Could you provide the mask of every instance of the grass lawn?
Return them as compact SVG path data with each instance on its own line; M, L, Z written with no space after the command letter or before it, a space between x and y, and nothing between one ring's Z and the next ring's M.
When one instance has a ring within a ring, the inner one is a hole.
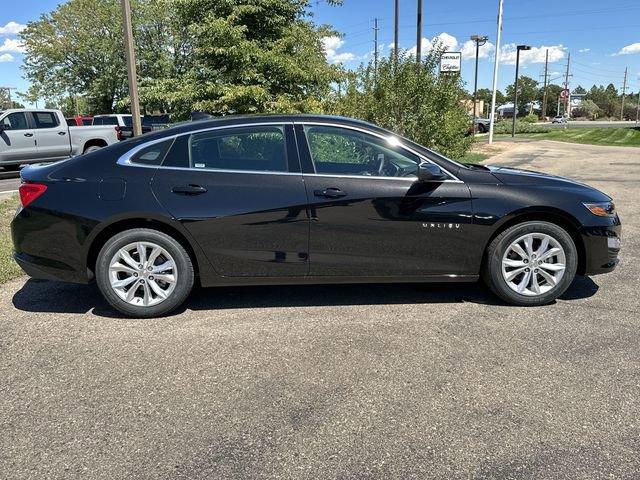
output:
M463 163L479 163L488 158L488 155L481 153L474 152L470 152L461 158L457 160L460 162Z
M542 133L520 134L517 137L535 138L539 139L552 140L576 143L596 145L615 146L629 146L640 147L640 128L579 128L569 129L555 129Z
M12 219L18 205L18 201L17 197L13 197L0 202L0 284L8 281L21 275L22 271L15 262L12 257L13 249L9 225Z

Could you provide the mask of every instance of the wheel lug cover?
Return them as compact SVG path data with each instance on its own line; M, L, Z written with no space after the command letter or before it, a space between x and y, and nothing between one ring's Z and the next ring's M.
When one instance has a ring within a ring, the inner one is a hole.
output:
M151 276L150 275L149 280L154 280L154 278L155 277Z

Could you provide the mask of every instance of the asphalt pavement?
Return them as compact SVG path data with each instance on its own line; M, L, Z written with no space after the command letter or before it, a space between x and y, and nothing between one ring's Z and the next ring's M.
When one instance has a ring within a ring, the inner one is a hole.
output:
M613 274L577 280L557 304L535 308L506 307L479 285L441 285L298 286L206 289L195 292L182 312L164 319L134 320L120 318L101 299L94 287L19 279L0 287L0 478L121 479L269 479L405 479L409 478L522 479L637 479L640 471L640 217L637 206L640 189L640 149L600 147L541 141L518 144L491 162L571 176L600 188L615 197L624 225L623 262Z

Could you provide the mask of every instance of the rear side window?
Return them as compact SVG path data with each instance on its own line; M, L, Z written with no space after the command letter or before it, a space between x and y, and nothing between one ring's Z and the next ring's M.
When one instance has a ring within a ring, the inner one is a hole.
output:
M174 140L172 139L152 145L141 150L130 159L130 163L135 164L151 166L157 166L161 165L167 152L170 148Z
M110 125L117 126L118 122L116 117L95 117L93 120L93 125Z
M191 135L189 142L189 167L196 169L209 169L286 172L288 170L285 149L285 140L283 128L278 126L257 126L253 127L242 127L217 130Z
M13 113L8 115L2 120L2 124L6 130L24 130L28 129L28 125L25 113Z
M54 128L59 125L59 121L57 115L51 112L33 112L33 116L37 129L41 129Z

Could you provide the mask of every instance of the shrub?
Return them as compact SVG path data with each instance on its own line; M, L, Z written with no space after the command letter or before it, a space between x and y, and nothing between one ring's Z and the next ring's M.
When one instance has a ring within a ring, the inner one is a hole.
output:
M528 114L520 119L521 122L530 124L534 124L538 122L538 118L535 114L531 113Z
M450 157L457 158L463 157L473 141L471 137L465 137L470 121L461 101L464 97L461 79L458 75L438 75L436 71L442 51L436 47L423 60L420 65L416 64L415 56L405 53L399 54L397 64L392 57L380 59L376 72L373 63L364 65L348 77L346 93L335 100L329 109L332 113L363 119L393 131L416 142Z

